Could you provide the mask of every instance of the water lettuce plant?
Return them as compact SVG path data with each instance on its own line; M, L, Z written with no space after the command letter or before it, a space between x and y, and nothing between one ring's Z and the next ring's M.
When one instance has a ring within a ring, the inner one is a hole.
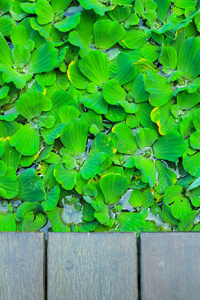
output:
M121 231L170 231L200 231L200 24L200 0L114 0L110 1L84 0L40 0L23 2L16 0L0 0L0 231L31 231L46 230L58 232Z

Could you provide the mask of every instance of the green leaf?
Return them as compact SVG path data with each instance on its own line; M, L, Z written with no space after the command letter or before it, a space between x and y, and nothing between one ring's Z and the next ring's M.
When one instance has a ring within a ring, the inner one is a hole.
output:
M91 49L89 45L88 40L85 40L84 37L83 37L78 33L80 32L75 31L71 31L69 34L69 40L71 44L76 46L80 48L84 53L87 53L91 51ZM79 25L81 23L80 21Z
M173 96L173 91L170 84L168 84L167 79L164 77L160 75L155 74L152 72L147 72L144 76L144 80L146 89L150 94L150 96L149 101L152 106L161 106L167 103Z
M18 123L14 121L12 122L0 121L0 134L1 138L5 138L9 139L9 137L19 130L23 125Z
M200 150L200 130L199 130L195 131L195 132L191 134L190 139L190 146L194 149Z
M16 102L15 107L18 112L24 117L29 120L39 116L42 112L43 111L48 111L52 108L52 104L50 99L49 99L45 96L39 92L29 92L25 94L19 97L19 98Z
M118 231L126 231L130 232L135 231L139 232L145 228L146 222L145 220L146 216L145 214L141 214L132 212L125 212L121 214L120 215L118 220L119 224Z
M63 214L63 209L58 207L56 207L48 213L48 217L51 223L51 225L53 232L70 232L70 227L66 225L62 219L61 218L62 212Z
M132 60L130 55L122 52L118 54L117 59L118 71L114 78L114 79L118 81L120 85L123 85L131 81L135 78L137 73L136 68L134 68L134 65L133 60Z
M42 38L40 37L49 38L52 27L51 24L41 25L38 24L36 20L36 18L31 18L30 20L30 24L32 28L36 31L38 31L40 39ZM37 38L38 40L38 35Z
M175 71L171 72L171 73L168 79L167 80L168 83L172 82L177 80L181 77L182 73L181 71Z
M20 44L22 45L26 45L27 41L27 32L25 26L24 26L20 24L18 24L18 25L14 27L13 32L10 37L13 44L14 45Z
M105 154L102 152L98 152L100 153L97 153L85 160L84 165L80 168L81 176L86 180L88 180L93 177L97 174L100 174L103 168L102 164L105 159Z
M181 46L179 51L177 67L177 70L182 72L184 78L185 78L191 81L192 80L196 78L200 73L200 40L192 37L193 38L188 38Z
M118 104L119 101L125 101L126 96L126 92L115 79L110 79L112 80L107 81L104 86L103 89L103 96L106 102L112 105L114 105Z
M0 5L1 11L1 15L2 15L8 12L11 6L11 3L7 0L1 0L1 7Z
M94 140L91 148L89 153L90 155L91 156L97 153L102 152L106 154L106 153L110 156L112 156L114 153L114 149L111 138L103 133L97 133L97 134Z
M131 197L130 197L129 201L132 206L136 208L139 207L141 207L143 205L144 199L145 198L143 193L142 192L137 190L133 190L131 193Z
M190 193L187 189L187 193L186 194L188 198L189 198L191 202L194 207L199 207L200 205L200 199L199 195L200 189L198 186L198 188L194 188Z
M1 16L0 23L0 31L3 35L8 37L12 34L13 30L13 23L12 19L7 18L7 16L3 16L2 18Z
M181 193L183 192L183 187L178 185L173 185L175 186L171 186L168 188L167 189L164 194L164 199L163 199L165 204L170 204L174 202L176 200L182 200L183 197Z
M50 164L53 164L59 162L60 161L60 157L57 153L51 152L49 157L45 159L45 163L46 162Z
M35 215L31 212L27 213L29 214L26 214L22 222L22 223L19 224L18 230L21 231L31 231L35 232L44 227L47 222L46 216L44 214L40 213L39 213Z
M40 203L42 204L41 205L44 210L45 211L49 211L53 209L57 206L58 200L59 200L60 190L59 186L55 186L53 189L48 192L47 191L46 199Z
M187 191L189 191L196 188L200 186L200 177L196 178L192 183L193 184L189 184L191 185L187 188Z
M183 159L183 166L185 170L195 177L199 177L200 175L200 167L199 169L200 163L200 152L197 152L197 153L190 156L185 153L184 152Z
M18 176L19 187L19 191L18 198L23 201L38 202L44 199L45 195L45 193L42 187L42 180L40 176L35 174L35 170L31 168L26 170L22 173L22 174Z
M143 182L148 183L152 188L155 184L156 177L155 176L155 168L153 160L145 157L141 155L139 155L136 159L136 166L142 173L141 178Z
M113 20L118 22L122 22L126 20L130 15L131 12L129 7L123 6L116 6L115 8L108 12L108 14L111 18Z
M129 156L126 161L124 165L123 166L127 168L131 168L135 167L135 163L136 157L134 156Z
M8 67L12 67L13 62L12 59L11 51L2 33L0 31L0 66L2 65Z
M140 48L145 45L145 44L148 40L149 39L149 35L148 34L141 30L129 29L131 30L127 30L126 34L122 41L125 46L129 49L135 49Z
M38 202L29 202L25 201L25 202L21 204L21 205L17 207L16 217L16 221L18 222L22 222L23 219L26 214L30 212L34 213L34 214L38 212L42 212L43 210L43 209L40 203Z
M175 173L170 169L164 165L161 161L157 160L156 160L155 164L157 172L158 172L158 184L155 188L156 191L160 194L164 193L165 192L167 188L172 186L176 183L177 179L177 177Z
M173 217L171 211L171 207L165 204L164 203L162 207L162 211L160 215L160 216L164 222L168 223L172 226L175 225L175 226L179 224L177 219Z
M104 15L106 10L106 6L101 3L97 0L80 0L80 2L79 2L82 7L87 10L94 9L94 10L98 15L102 16ZM110 7L107 9L110 10Z
M106 119L107 119L112 122L118 122L124 120L127 114L124 109L125 108L115 105L117 106L112 105L108 105L108 109L107 114L105 114Z
M197 0L175 0L174 3L174 5L178 7L183 9L187 9L189 7L195 7L195 6L197 2Z
M158 59L160 50L158 46L156 45L154 45L150 43L146 43L141 49L142 56L146 59L152 62L154 62Z
M74 187L76 183L76 172L72 170L73 171L68 171L68 170L64 168L61 162L59 162L56 166L54 171L54 175L57 181L61 184L64 189L68 190L72 190Z
M0 196L4 198L5 199L11 199L18 195L19 189L19 185L17 180L16 173L13 167L8 167L7 170L7 174L6 172L5 176L0 177Z
M38 129L40 129L44 127L45 128L49 129L53 128L53 127L55 124L56 120L54 116L48 115L50 116L41 116L38 118L38 122L39 120L37 127L38 125Z
M60 121L59 116L59 109L64 106L66 105L70 105L77 106L77 102L73 97L73 96L68 93L64 90L63 89L59 89L55 91L51 97L52 104L52 108L51 112L56 118L58 122Z
M177 95L177 103L178 107L182 110L189 110L199 103L200 101L200 96L198 92L193 92L195 93L190 94L186 91L182 92Z
M199 112L200 114L200 109L199 109L195 111L193 117L193 123L196 130L200 130L200 116Z
M35 9L36 3L29 3L25 2L27 3L22 3L20 4L20 8L25 12L31 14L35 14Z
M78 109L76 107L68 105L64 105L66 106L61 107L58 114L59 114L59 117L62 123L66 123L66 124L70 121L79 117L80 113Z
M0 156L1 158L4 152L4 144L2 140L0 140Z
M58 57L57 51L51 42L47 41L47 42L32 53L31 58L29 62L29 72L34 73L48 72L54 69L54 68L57 63L57 55Z
M7 86L2 86L4 87L0 88L0 99L2 99L6 97L8 93L10 88Z
M7 83L13 82L15 85L17 89L21 89L26 85L26 81L31 79L32 75L33 74L22 74L20 73L16 70L12 68L8 68L0 65L0 71L4 72L3 73L3 80Z
M109 61L106 54L102 52L99 50L95 50L90 52L83 57L79 63L79 67L84 76L86 76L89 80L98 85L100 85L105 82L109 79Z
M193 227L192 231L200 231L200 224L198 223L197 225Z
M7 172L7 165L5 163L5 161L4 163L1 159L0 162L0 177L5 176Z
M46 86L50 86L53 85L56 80L56 75L55 70L52 70L52 71L40 74L37 74L35 77L36 82L46 87Z
M38 130L34 128L32 124L27 123L10 138L10 145L15 147L17 151L21 153L22 155L27 156L34 155L39 149L40 139Z
M99 48L105 51L106 50L110 49L112 47L117 43L122 40L126 33L125 29L117 22L109 20L110 19L106 19L104 20L100 20L95 23L93 27L94 37L94 43L96 48Z
M80 89L86 89L89 82L89 81L80 71L79 66L79 62L80 61L76 60L74 61L73 61L69 64L67 74L70 81L71 81L75 88Z
M172 204L171 209L172 215L177 219L181 219L186 215L188 215L191 211L192 210L191 207L189 200L186 198L182 197L182 199L178 199Z
M97 201L97 203L95 203L95 206L99 206L98 207L96 210L95 208L94 217L102 224L106 223L110 218L109 209L106 204L102 201ZM92 203L93 205L93 202Z
M181 157L185 151L186 147L183 139L181 135L176 131L171 131L164 136L159 138L153 146L153 150L155 158L164 159L174 162L179 158L177 157Z
M153 204L154 206L154 197L151 191L149 190L145 190L143 194L144 196L143 207L148 208L152 206Z
M138 145L140 149L147 147L151 147L153 143L157 140L158 136L157 132L155 130L148 128L141 128L137 131L136 132L136 140Z
M81 17L80 22L76 28L76 31L74 31L70 32L69 37L69 39L70 43L79 47L83 50L85 54L90 51L91 51L91 49L89 45L93 43L93 26L96 20L96 15L93 10L88 11L84 10L81 13Z
M128 101L121 100L117 102L119 103L118 104L124 108L125 112L132 114L137 112L139 108L138 107L135 103L129 103Z
M129 182L127 178L119 174L106 174L100 178L99 185L102 192L104 196L106 205L107 204L110 205L117 203L122 195L125 193L129 186Z
M94 231L98 228L96 227L99 227L99 223L96 219L95 221L86 223L84 224L85 223L79 224L77 225L78 231L79 232L87 232ZM106 228L108 228L107 226Z
M65 11L68 7L72 1L70 0L52 0L51 3L51 5L55 13L56 12Z
M27 64L29 60L31 55L29 49L26 48L26 46L19 44L17 46L16 44L12 50L12 55L14 63L14 66L18 68L22 68Z
M37 18L37 22L41 25L44 25L53 21L54 13L54 12L51 6L47 0L38 0L35 7L35 11L38 16Z
M64 128L65 124L61 123L57 124L52 128L48 129L43 129L41 130L41 134L44 139L46 144L49 145L53 144L55 141L55 139L59 137L63 128Z
M116 147L118 152L120 153L129 154L133 154L137 149L136 139L129 127L125 124L124 123L120 123L113 127L112 132L116 134L117 135L113 138L113 142Z
M158 18L161 22L165 22L164 21L167 15L167 13L171 3L171 0L155 0L155 1L157 4L157 12Z
M36 155L28 156L21 156L20 162L20 166L23 167L28 167L32 165L34 161L37 156L37 153Z
M179 231L191 231L194 225L194 221L196 217L197 212L196 211L192 211L192 212L188 214L183 216L181 219L180 224L179 222L178 227Z
M172 100L166 104L160 107L159 106L154 108L150 113L151 120L157 124L158 126L158 130L161 135L165 135L171 129L172 129L175 124L175 119L172 115L171 110L174 104Z
M1 233L3 230L4 232L9 231L16 231L16 223L14 217L15 216L11 213L9 213L5 215L1 214L0 215L0 229Z
M164 66L162 70L163 72L167 73L171 73L171 71L176 69L177 63L177 53L175 48L171 46L166 46L168 47L163 47L161 51L161 54L159 58L159 62Z
M95 210L89 203L85 202L83 206L83 220L87 222L91 222L91 221L95 220L94 214Z
M130 128L134 128L138 126L139 125L139 121L136 117L135 115L130 114L126 116L126 123Z
M149 94L146 90L144 83L143 76L142 72L141 74L138 75L134 81L133 86L132 84L131 92L133 95L134 99L136 103L140 103L148 100L150 95Z
M76 13L69 17L64 18L63 20L59 22L54 25L59 31L63 32L67 32L73 29L74 28L76 28L80 21L80 12L76 12Z
M89 126L86 122L81 120L82 119L74 119L70 121L69 121L65 127L62 130L60 138L69 155L74 156L76 156L85 152L87 139L88 137L88 130Z
M2 145L3 143L4 148L4 152L1 158L3 162L4 161L6 163L7 167L13 167L16 171L19 165L21 155L15 148L11 147L9 143L9 139L4 139ZM1 149L1 145L0 147Z
M62 162L65 163L65 167L68 171L69 170L75 169L76 165L76 161L75 158L74 158L69 155L65 153L65 148L62 148L60 154L61 152L62 158Z
M89 111L81 116L81 119L88 123L89 126L93 126L92 125L97 127L98 131L104 131L104 129L105 129L103 124L102 117L101 115L95 113L94 111L90 110Z
M9 122L13 121L17 118L19 114L17 113L11 113L13 114L1 115L0 116L0 120L4 120Z

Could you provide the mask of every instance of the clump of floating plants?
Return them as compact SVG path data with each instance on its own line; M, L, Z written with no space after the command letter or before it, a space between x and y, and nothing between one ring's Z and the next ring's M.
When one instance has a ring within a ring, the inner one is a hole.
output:
M67 232L138 231L196 231L200 229L200 62L200 0L113 0L109 1L87 0L40 0L36 1L0 0L0 231L37 231L46 229L50 231Z

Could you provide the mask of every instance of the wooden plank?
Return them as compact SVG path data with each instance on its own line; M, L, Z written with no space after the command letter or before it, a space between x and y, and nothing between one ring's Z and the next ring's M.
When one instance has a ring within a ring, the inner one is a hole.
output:
M141 300L176 300L200 299L200 286L199 282L200 266L200 233L196 232L173 232L169 233L165 232L166 233L141 233L141 261L140 259L141 266Z
M138 298L137 285L137 261L136 238L136 233L122 233L48 233L48 246L47 251L48 255L47 264L47 290L48 300L121 300L119 299L133 300Z
M11 232L0 232L0 300L38 300L44 299L44 258L45 250L44 246L45 240L45 236L43 232L33 233Z

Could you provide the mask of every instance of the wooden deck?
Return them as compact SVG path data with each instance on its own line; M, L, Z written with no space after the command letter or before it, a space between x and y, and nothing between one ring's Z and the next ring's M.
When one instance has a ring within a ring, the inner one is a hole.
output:
M45 262L45 237L44 233L11 233L1 232L0 235L0 300L28 300L45 299Z
M146 300L200 300L200 287L199 283L200 265L200 232L188 232L142 233L140 239L136 239L136 233L49 233L47 237L47 243L45 243L45 234L40 232L35 233L7 232L0 232L0 300L74 300L135 300L139 299Z

